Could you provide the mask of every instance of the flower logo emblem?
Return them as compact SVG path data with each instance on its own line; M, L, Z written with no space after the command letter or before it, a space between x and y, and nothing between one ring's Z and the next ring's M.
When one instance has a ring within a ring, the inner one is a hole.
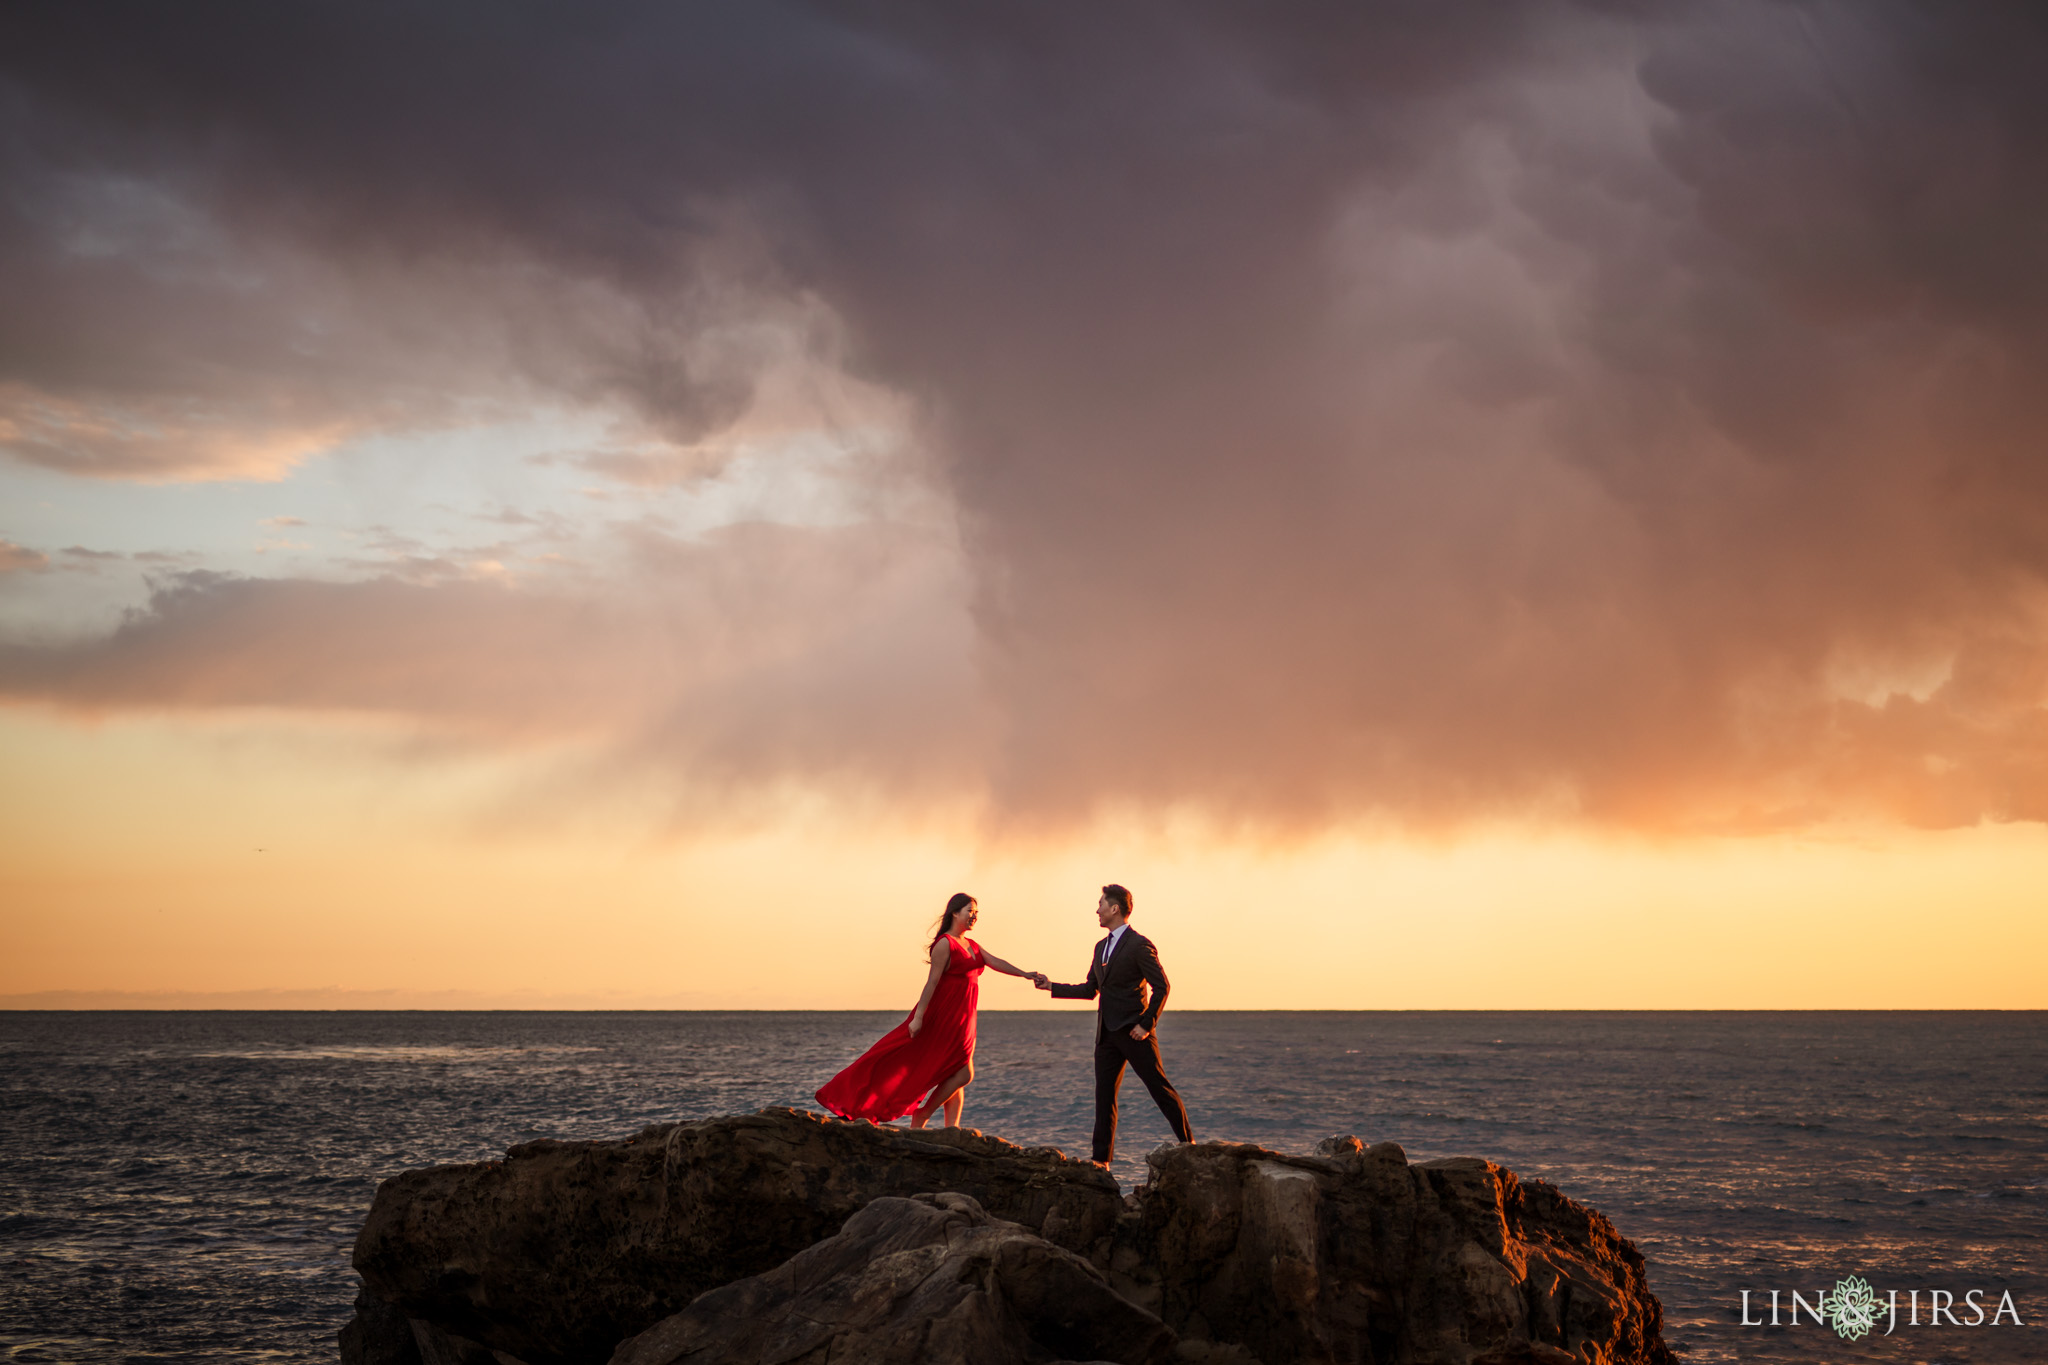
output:
M1821 1310L1840 1338L1853 1341L1860 1339L1874 1327L1881 1310L1880 1302L1871 1285L1861 1277L1852 1276L1839 1279L1834 1288L1821 1296Z

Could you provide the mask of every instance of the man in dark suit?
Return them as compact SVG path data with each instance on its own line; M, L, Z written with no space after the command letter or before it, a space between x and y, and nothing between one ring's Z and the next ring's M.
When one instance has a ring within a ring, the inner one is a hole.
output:
M1085 982L1070 985L1050 982L1042 973L1034 974L1034 984L1059 998L1099 999L1095 1054L1096 1097L1093 1160L1106 1166L1113 1154L1117 1117L1117 1096L1127 1063L1137 1073L1180 1141L1193 1141L1183 1102L1163 1072L1154 1031L1170 987L1153 943L1127 926L1134 904L1129 890L1114 884L1104 887L1095 913L1107 936L1097 944Z

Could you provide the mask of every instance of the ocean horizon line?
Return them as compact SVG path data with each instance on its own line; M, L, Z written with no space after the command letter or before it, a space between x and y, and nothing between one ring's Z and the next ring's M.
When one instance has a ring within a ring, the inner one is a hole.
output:
M799 1007L653 1004L501 1005L462 1003L380 1005L368 1002L322 1004L265 1002L250 999L260 992L219 993L248 1003L224 1003L208 994L178 1003L140 1003L175 1000L173 993L138 992L126 1003L111 1003L121 996L107 992L49 992L0 997L0 1013L151 1014L357 1014L595 1015L616 1014L737 1015L892 1015L904 1012L898 1007ZM2022 1006L1786 1006L1722 1007L1476 1007L1472 1006L1316 1007L1254 1006L1173 1009L1176 1016L1253 1015L1526 1015L1530 1016L1733 1015L2005 1015L2048 1014L2048 1009ZM984 1008L981 1015L1023 1015L1076 1013L1055 1007ZM277 992L302 998L315 992ZM79 997L110 1003L87 1003Z

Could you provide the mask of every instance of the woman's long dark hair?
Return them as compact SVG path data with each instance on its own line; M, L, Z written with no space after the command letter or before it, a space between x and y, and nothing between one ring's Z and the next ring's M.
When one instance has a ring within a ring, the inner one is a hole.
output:
M976 904L976 898L964 892L953 894L940 918L928 948L936 946L947 933L956 914L967 907Z

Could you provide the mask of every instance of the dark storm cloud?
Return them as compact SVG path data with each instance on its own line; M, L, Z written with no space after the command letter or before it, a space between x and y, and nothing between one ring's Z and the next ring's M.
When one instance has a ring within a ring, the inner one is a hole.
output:
M1121 803L1299 825L1380 809L1423 821L1535 809L1649 827L1757 828L1872 810L1925 823L2047 816L2043 338L2048 309L2048 20L2036 6L1923 4L1356 6L15 6L0 22L10 126L0 367L17 454L61 467L149 473L231 461L237 432L289 452L339 427L439 420L437 404L502 401L501 371L576 401L628 403L675 452L619 466L644 481L744 409L762 358L730 343L735 320L776 313L798 341L812 301L843 327L841 362L920 403L977 575L978 660L1007 736L982 775L1004 811L1045 820ZM163 442L136 444L106 412L177 413ZM81 694L111 686L84 656L50 673Z

